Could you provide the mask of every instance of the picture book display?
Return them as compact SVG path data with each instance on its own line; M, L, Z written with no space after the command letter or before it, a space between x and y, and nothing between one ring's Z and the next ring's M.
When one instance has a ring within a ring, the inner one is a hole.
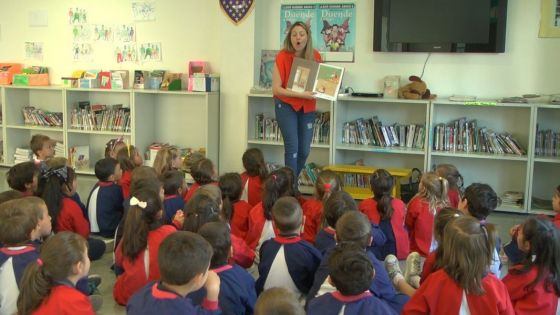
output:
M293 62L287 86L287 88L297 92L311 91L315 93L315 97L333 101L337 99L344 72L344 68L317 62L300 58L295 58Z

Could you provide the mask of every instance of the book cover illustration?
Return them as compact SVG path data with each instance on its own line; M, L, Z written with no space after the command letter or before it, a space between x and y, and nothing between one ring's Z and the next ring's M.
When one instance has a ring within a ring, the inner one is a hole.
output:
M259 85L261 88L270 89L272 86L272 75L275 63L275 60L279 50L262 50L261 53L260 76L259 77Z
M314 61L301 58L294 58L290 74L288 79L287 88L297 92L312 91L316 78L317 71L319 64Z
M309 4L297 5L293 4L291 5L281 5L280 18L280 47L282 48L284 45L284 40L287 34L293 23L300 21L304 22L311 30L316 30L316 24L317 4ZM311 31L312 39L314 43L318 42L319 38L317 32Z
M331 65L323 64L318 64L317 76L313 88L313 92L315 92L317 97L327 99L332 101L337 99L339 89L342 81L342 77L344 72L344 68Z

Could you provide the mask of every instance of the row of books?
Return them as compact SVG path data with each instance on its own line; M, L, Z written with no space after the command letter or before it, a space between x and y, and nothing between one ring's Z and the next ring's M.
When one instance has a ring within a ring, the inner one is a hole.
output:
M344 123L343 126L342 144L355 144L388 147L394 146L421 149L424 147L425 139L425 129L424 125L411 124L407 125L403 124L383 125L377 116L370 118L360 118L356 120Z
M310 163L305 165L305 167L300 174L298 178L298 184L301 185L310 186L314 186L317 180L317 178L322 168L314 163Z
M15 149L14 158L14 163L17 164L21 163L22 162L26 162L32 160L33 156L33 154L31 150L27 148L17 148Z
M276 141L280 142L283 140L281 132L276 118L266 117L264 113L260 113L255 116L255 134L254 136L256 140ZM329 144L330 138L330 112L316 112L316 117L313 126L313 133L312 144Z
M362 174L350 173L343 173L342 176L343 183L344 186L362 188L370 188L370 183L371 175Z
M560 132L555 132L551 130L537 130L535 146L535 156L549 156L560 157Z
M477 127L477 120L468 120L464 117L446 124L437 124L434 128L434 134L433 149L436 151L459 152L480 152L496 154L510 154L523 155L527 152L512 135L506 132L502 133L497 133L492 130L485 127Z
M78 170L83 169L88 169L90 160L90 147L86 145L84 146L73 146L69 148L68 163L73 167Z
M129 132L131 128L130 125L130 108L123 108L121 104L115 105L105 105L95 104L90 106L88 102L81 102L78 106L72 110L70 124L71 122L71 128L83 130L115 131Z
M24 119L24 123L27 125L41 126L54 127L63 127L63 116L62 112L51 112L36 108L32 106L27 106L22 109Z

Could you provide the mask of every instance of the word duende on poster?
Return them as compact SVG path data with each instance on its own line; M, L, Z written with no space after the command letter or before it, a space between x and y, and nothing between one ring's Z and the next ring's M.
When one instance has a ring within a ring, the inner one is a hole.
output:
M342 3L338 4L332 3L330 4L300 4L282 5L280 15L280 47L283 47L283 41L293 23L300 21L306 23L311 31L314 48L320 51L324 61L347 62L354 62L356 23L355 3Z
M314 61L300 58L294 58L287 86L291 90L298 92L313 91L315 97L333 101L337 99L338 94L341 84L344 72L344 68L322 63L318 63Z

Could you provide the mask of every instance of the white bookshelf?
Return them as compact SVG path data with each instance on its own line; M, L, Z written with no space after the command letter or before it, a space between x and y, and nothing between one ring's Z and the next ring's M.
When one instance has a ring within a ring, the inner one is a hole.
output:
M64 143L67 157L69 147L86 145L90 147L90 169L82 169L77 172L83 174L94 174L93 166L96 161L104 156L105 144L111 139L122 136L131 144L136 145L142 153L153 142L165 142L181 147L206 148L207 156L212 159L217 167L219 162L219 93L208 93L202 92L141 90L77 89L57 87L32 87L0 86L0 101L3 117L1 125L5 161L0 165L7 166L13 165L13 155L16 147L28 147L31 136L38 133L45 134L54 139ZM124 108L130 108L131 118L130 131L90 130L75 129L70 125L72 109L81 101L89 101L91 105L96 104L112 105L121 103ZM49 111L63 112L63 128L31 126L24 125L22 110L26 105Z

